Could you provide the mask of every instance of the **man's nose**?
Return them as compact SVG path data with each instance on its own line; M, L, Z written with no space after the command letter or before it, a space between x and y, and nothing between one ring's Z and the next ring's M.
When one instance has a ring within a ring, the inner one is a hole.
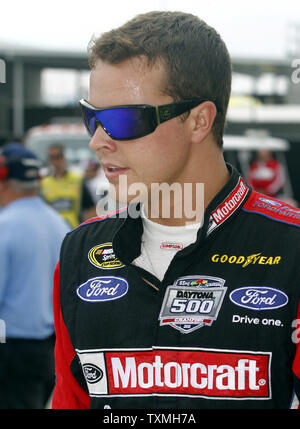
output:
M96 152L99 150L114 152L117 149L116 142L112 139L110 137L104 130L101 126L98 126L92 138L89 143L89 145L90 149Z

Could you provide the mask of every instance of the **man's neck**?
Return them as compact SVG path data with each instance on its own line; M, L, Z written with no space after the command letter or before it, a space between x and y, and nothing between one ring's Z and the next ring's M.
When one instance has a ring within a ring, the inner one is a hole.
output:
M26 198L38 197L38 193L35 191L32 192L26 192L22 193L12 192L6 194L1 200L1 206L4 207L15 201Z
M67 170L65 169L61 170L55 170L53 174L53 176L57 179L59 179L65 176L67 172Z
M167 199L160 195L159 199L152 198L145 210L148 219L163 225L174 226L182 226L202 222L205 210L209 204L213 199L229 180L230 175L222 154L220 151L220 156L215 157L211 160L207 159L207 163L203 168L199 167L200 174L196 177L188 178L183 184L174 184L169 187L170 191Z

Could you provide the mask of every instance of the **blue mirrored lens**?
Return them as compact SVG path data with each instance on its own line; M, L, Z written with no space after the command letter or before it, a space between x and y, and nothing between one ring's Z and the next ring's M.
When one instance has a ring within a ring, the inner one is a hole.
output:
M94 135L95 132L97 127L95 115L95 112L91 109L86 108L88 107L83 106L83 110L85 123L91 135Z
M97 127L100 123L104 129L112 138L119 139L131 139L151 133L154 129L153 121L148 122L146 108L134 107L135 108L126 107L107 109L99 111L91 110L93 109L84 108L85 118L85 122L92 136L95 132Z

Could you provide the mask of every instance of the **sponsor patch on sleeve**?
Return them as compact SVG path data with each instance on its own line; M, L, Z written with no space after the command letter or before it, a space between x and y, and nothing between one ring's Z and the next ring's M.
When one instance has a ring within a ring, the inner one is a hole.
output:
M253 191L250 197L246 202L243 207L243 211L249 212L256 213L280 222L293 225L300 228L300 209L290 206L290 205L275 199Z

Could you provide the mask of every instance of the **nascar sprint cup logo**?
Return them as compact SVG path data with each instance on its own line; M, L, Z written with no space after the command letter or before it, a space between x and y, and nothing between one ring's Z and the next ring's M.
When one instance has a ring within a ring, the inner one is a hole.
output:
M224 298L227 289L224 285L226 280L220 278L198 275L200 276L188 276L177 279L173 285L167 287L161 311L159 317L160 325L169 325L183 333L189 333L204 326L210 326L216 320Z

